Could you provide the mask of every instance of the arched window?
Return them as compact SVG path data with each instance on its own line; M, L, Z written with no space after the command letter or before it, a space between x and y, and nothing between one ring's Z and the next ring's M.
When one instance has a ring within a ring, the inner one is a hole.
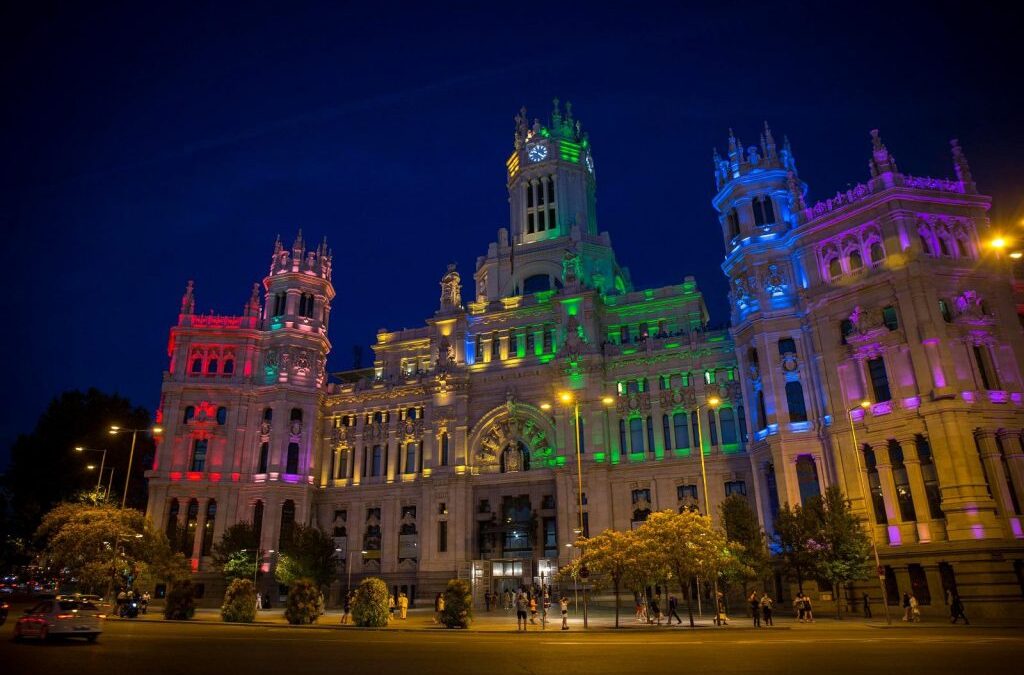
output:
M897 502L902 520L906 522L917 521L908 474L904 461L904 453L899 443L894 440L890 440L888 446L889 457L896 494Z
M206 515L203 531L201 549L201 555L205 556L210 554L211 549L213 542L214 529L217 507L215 499L210 499L207 504Z
M225 360L223 370L223 374L228 375L233 374L234 366L234 359L229 358Z
M217 408L216 414L216 418L217 424L222 426L226 424L227 408L223 406Z
M194 419L195 415L195 406L187 406L184 411L183 418L183 423L189 423Z
M774 211L774 203L772 198L768 196L763 196L763 203L766 222L770 224L776 222L776 217Z
M919 237L923 252L928 255L935 256L935 251L929 236L926 231L919 231Z
M721 426L721 435L723 445L735 444L737 440L735 421L735 412L730 408L723 407L719 411L719 419Z
M191 369L191 373L198 374L202 373L202 361L201 357L195 357L192 362Z
M536 274L524 279L522 288L525 295L551 290L551 282L550 277L546 274Z
M299 444L295 442L289 442L287 448L285 473L290 474L298 474L299 470Z
M741 443L747 443L748 439L748 434L746 424L746 419L744 406L739 405L736 412L737 418L737 422L739 430Z
M193 443L193 450L190 465L190 471L195 472L201 472L205 470L205 466L207 454L208 441L205 439L196 439Z
M854 251L850 253L848 260L848 267L851 272L859 270L863 267L862 257L859 251Z
M207 367L207 374L217 374L219 366L219 362L217 358L213 358L209 360Z
M290 545L293 539L296 513L294 500L288 499L283 503L281 511L280 531L279 538L279 550L283 550Z
M195 532L197 527L198 513L199 508L197 499L191 499L188 505L186 517L185 535L181 540L181 552L187 556L191 556L193 551L193 546L195 539Z
M842 276L843 272L840 259L837 257L829 259L828 268L829 279L836 279Z
M806 405L801 383L797 380L786 382L785 389L790 422L806 422L807 418Z
M718 446L718 427L716 419L715 410L710 408L707 411L707 416L709 436L711 446Z
M813 458L809 455L800 455L796 462L796 470L801 502L806 505L808 500L821 494L819 479L816 464Z
M180 510L180 505L178 499L174 498L170 502L165 529L165 533L169 539L173 541L176 535L178 523L178 518Z
M662 419L663 445L666 451L673 448L669 417L667 414L663 414Z
M950 256L951 254L947 239L944 235L938 235L937 237L940 253L943 256Z
M740 235L740 226L738 214L735 208L733 208L727 213L726 217L728 229L728 239L731 240Z
M285 292L280 292L274 295L274 310L272 316L280 316L284 314L286 309L286 302L287 296Z
M871 243L869 250L870 260L872 264L876 264L880 262L884 259L885 255L884 247L881 242L876 240Z
M255 532L257 541L259 541L261 537L264 511L264 505L263 501L259 500L255 503L253 510L253 516L252 523L254 532Z
M303 417L302 408L292 408L290 412L290 421L302 421Z

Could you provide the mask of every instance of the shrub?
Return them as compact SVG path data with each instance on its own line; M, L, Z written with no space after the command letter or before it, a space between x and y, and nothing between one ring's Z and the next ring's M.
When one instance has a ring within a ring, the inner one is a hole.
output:
M252 623L255 619L256 611L256 591L252 580L235 578L231 583L226 591L221 611L223 621L230 622Z
M383 627L387 625L390 616L389 607L389 592L386 583L378 578L368 578L361 581L356 590L352 605L352 615L355 625L365 627Z
M447 628L468 628L472 618L472 598L469 585L466 581L458 579L451 579L448 584L443 594L444 602L444 608L441 614L441 621Z
M194 600L195 590L189 579L175 581L172 585L166 596L164 612L164 618L172 620L185 620L193 618L195 610L195 604Z
M290 624L311 624L317 621L323 610L323 597L320 591L313 582L307 579L299 579L291 586L286 600L285 617Z

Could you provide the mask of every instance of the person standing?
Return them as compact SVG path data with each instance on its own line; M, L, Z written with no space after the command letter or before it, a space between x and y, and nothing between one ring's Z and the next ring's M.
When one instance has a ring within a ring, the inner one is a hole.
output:
M761 627L761 613L760 600L757 594L756 590L753 590L748 599L753 621L754 627Z
M773 602L766 592L764 592L760 600L760 607L762 614L765 627L766 626L773 626Z
M910 599L910 614L912 622L920 622L920 616L919 603L915 595L911 591L909 601Z
M569 600L564 594L559 601L562 620L561 630L568 630L569 628L567 621L568 613L568 606Z
M813 608L810 596L804 595L805 618L807 622L814 622L813 612Z
M407 595L403 591L399 596L398 602L399 614L399 618L406 621L409 602Z
M435 610L434 623L437 624L441 622L441 616L445 606L444 601L443 593L438 592L435 601Z
M673 595L669 596L668 604L669 612L667 618L667 623L670 624L673 617L677 620L677 625L681 625L682 621L677 612L678 604L678 599Z
M911 616L910 615L911 604L910 603L910 596L908 592L904 592L902 598L902 602L903 614L902 621L906 622L910 620Z
M957 623L961 617L964 621L965 625L969 625L969 621L965 614L964 605L958 593L950 593L951 597L951 623Z
M793 605L798 621L801 623L805 622L806 606L802 591L799 591L794 599Z
M257 592L256 597L256 606L257 614L260 609L262 609L262 597L261 593Z
M520 590L515 599L515 604L517 616L517 631L527 631L527 610L529 606L529 602L524 591Z
M506 588L503 595L503 607L506 612L510 611L513 607L513 598L510 590Z
M718 614L717 617L720 625L728 625L728 618L726 614L725 601L724 592L719 591L717 595L717 610Z
M649 606L650 608L650 613L649 622L661 626L660 594L657 594L651 601Z
M863 610L864 618L872 619L872 614L870 606L869 596L867 592L863 592L862 597Z
M529 600L530 624L536 625L536 618L538 613L538 609L537 598L535 594L532 594Z
M341 623L342 625L348 624L351 612L352 598L352 592L348 592L343 596Z

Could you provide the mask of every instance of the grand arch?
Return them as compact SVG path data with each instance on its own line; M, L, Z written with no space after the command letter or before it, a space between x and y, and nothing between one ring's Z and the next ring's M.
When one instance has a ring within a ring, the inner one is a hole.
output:
M517 402L511 396L506 403L489 411L476 423L469 435L470 464L484 471L497 471L510 473L547 466L554 461L554 428L548 418L537 407Z

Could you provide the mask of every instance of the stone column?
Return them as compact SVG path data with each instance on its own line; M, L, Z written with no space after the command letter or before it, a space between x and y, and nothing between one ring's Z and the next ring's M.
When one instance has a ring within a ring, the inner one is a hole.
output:
M353 448L352 460L352 484L358 484L361 482L364 456L366 452L366 444L360 443Z
M926 543L932 540L931 528L929 523L931 516L919 459L917 453L915 436L907 436L897 439L903 452L904 464L906 469L915 511L917 518L917 533L919 542Z
M1013 536L1006 528L1007 519L1015 515L1012 500L1007 483L1007 477L1003 469L1001 458L996 442L996 437L994 432L987 430L977 430L975 435L979 443L982 462L988 478L990 489L999 509L999 520L1006 536Z
M1021 436L1021 430L1003 430L998 432L1002 445L1010 478L1014 487L1018 500L1024 500L1024 440Z
M201 559L202 547L202 541L204 533L206 520L206 513L208 506L209 498L200 498L198 501L198 511L196 525L196 530L194 534L192 553L191 557L195 560Z
M880 443L870 445L874 449L876 460L876 467L878 472L886 514L886 519L890 527L902 521L901 520L897 504L895 487L887 445L884 440ZM894 543L898 544L901 542L894 542L891 528L887 530L888 540L891 546Z

